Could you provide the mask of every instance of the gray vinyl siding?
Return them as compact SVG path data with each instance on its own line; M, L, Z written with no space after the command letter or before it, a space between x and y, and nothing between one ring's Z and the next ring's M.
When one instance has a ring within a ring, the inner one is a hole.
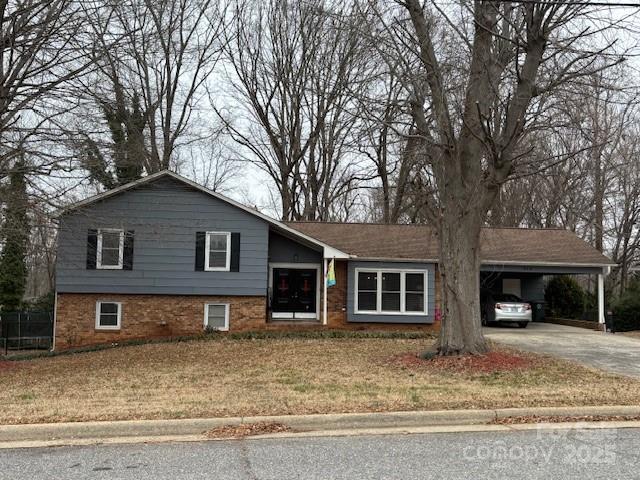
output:
M421 324L430 324L434 322L435 314L435 265L426 263L386 262L354 261L349 261L348 266L347 299L347 320L351 322L374 323ZM356 268L389 269L427 270L427 315L414 315L370 314L355 314L355 272Z
M269 262L274 263L322 263L323 257L322 253L299 243L291 239L272 231L269 235Z
M481 272L481 288L488 289L497 292L503 292L503 279L520 279L521 296L524 300L531 301L544 301L544 278L543 274L531 273L501 272Z
M56 271L56 287L58 292L211 295L266 295L269 227L265 221L224 202L170 178L161 178L155 181L62 216L60 222ZM90 270L86 269L87 243L87 230L101 228L118 228L135 231L133 266L132 271L116 270ZM195 236L198 231L240 232L240 272L195 271Z
M544 301L545 296L544 293L544 279L542 275L531 275L533 276L526 277L521 280L521 288L522 298L529 301Z

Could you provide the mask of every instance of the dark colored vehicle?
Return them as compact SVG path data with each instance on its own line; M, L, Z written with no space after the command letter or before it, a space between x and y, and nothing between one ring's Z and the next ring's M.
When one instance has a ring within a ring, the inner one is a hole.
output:
M526 328L528 324L532 321L532 310L531 305L515 295L506 293L499 293L483 291L480 298L482 326L487 326L496 323L517 323L520 328Z

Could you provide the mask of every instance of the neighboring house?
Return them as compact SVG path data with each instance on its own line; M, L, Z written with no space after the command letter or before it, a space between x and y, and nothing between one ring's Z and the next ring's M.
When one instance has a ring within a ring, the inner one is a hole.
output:
M427 226L323 223L282 223L171 172L164 171L69 206L60 216L56 278L55 349L140 339L199 334L205 328L228 331L300 328L378 328L384 325L432 327L438 320L438 246L434 229ZM518 294L528 300L543 300L542 274L567 273L597 274L601 282L612 261L566 230L484 229L482 233L482 281L491 288ZM328 288L324 279L330 260L335 264L336 285Z

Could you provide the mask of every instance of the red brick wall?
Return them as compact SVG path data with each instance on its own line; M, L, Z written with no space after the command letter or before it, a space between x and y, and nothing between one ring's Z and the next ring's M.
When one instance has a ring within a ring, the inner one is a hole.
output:
M266 297L158 295L124 295L59 293L57 300L56 327L56 350L98 344L113 343L137 339L158 338L200 334L203 330L205 303L230 303L230 332L246 331L327 328L315 322L305 322L285 321L267 322ZM370 323L347 323L347 261L335 261L336 285L327 290L328 328L334 329L365 330L417 330L439 330L439 321L434 325L409 325ZM95 330L95 310L97 301L116 301L122 303L122 314L121 329L117 331ZM440 289L440 278L436 269L436 302L439 309ZM322 298L320 303L322 315Z
M344 327L348 325L346 308L347 302L347 261L335 261L334 267L336 279L336 285L331 287L327 288L327 306L328 326L334 328ZM321 296L321 310L322 308L322 294Z
M200 334L204 327L204 303L229 303L229 323L230 331L244 331L264 329L266 316L266 297L183 296L161 295L132 295L82 294L59 293L57 299L56 328L55 334L56 351L74 347L118 342L146 338L157 338ZM95 329L96 301L114 301L122 303L121 329L115 332Z

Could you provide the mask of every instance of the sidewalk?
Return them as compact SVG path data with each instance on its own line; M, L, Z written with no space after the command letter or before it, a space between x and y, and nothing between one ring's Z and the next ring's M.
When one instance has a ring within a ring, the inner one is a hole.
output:
M479 431L523 429L530 429L533 425L489 425L493 420L510 417L531 416L640 416L640 406L600 406L596 407L560 407L487 410L466 410L339 414L218 418L204 419L124 421L15 425L0 426L0 448L11 448L93 444L100 443L136 443L170 441L206 441L205 432L219 426L273 422L285 424L294 432L265 435L256 438L291 436L322 436L403 433L430 433L461 431ZM640 422L631 421L627 422L594 422L593 428L603 428L599 424L618 427L639 427ZM566 424L552 424L551 428L561 428Z

